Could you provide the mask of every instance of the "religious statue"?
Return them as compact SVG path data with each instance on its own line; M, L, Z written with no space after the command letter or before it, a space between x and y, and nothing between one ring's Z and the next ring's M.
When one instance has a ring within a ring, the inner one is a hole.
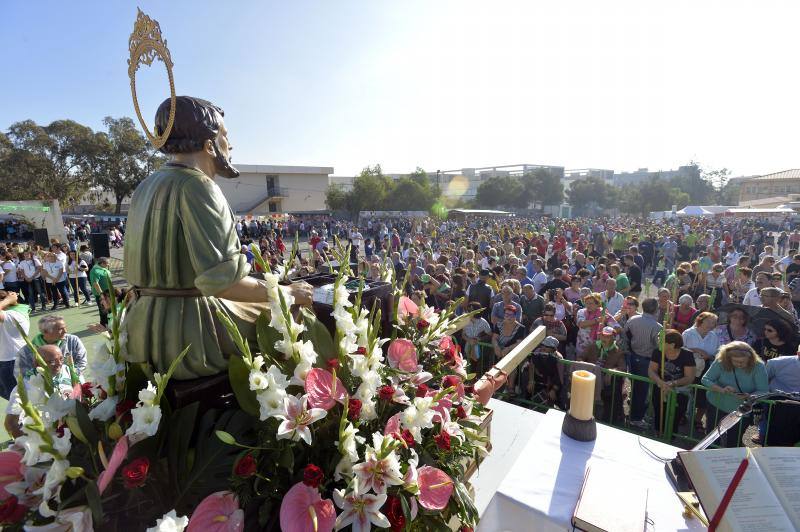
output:
M237 325L245 338L255 342L255 320L267 307L267 290L263 282L249 275L250 269L236 232L234 214L213 177L235 178L240 174L230 163L230 149L222 109L205 100L186 96L173 96L162 103L157 110L155 131L157 139L167 135L159 149L172 158L142 182L133 194L129 210L124 252L125 277L138 296L127 310L122 326L126 339L122 354L130 363L150 363L155 371L165 373L171 362L190 344L190 351L175 370L174 379L184 380L214 375L226 370L228 357L237 355L238 351L215 315L216 306L221 307ZM292 294L297 305L311 305L312 288L303 282L280 288Z

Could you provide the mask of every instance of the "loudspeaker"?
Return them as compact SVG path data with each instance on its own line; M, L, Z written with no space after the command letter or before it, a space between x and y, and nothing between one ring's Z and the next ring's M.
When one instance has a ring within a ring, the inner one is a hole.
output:
M49 249L50 244L49 239L48 230L45 228L33 228L33 237L34 241L37 245L41 246L45 249Z
M109 238L107 233L91 233L89 240L90 245L95 261L101 257L110 257Z

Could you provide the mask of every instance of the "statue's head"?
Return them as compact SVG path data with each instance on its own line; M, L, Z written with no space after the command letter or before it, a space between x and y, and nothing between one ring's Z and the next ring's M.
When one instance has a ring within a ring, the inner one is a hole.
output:
M175 114L174 123L166 143L160 148L161 152L168 154L203 152L214 159L217 173L223 177L234 178L239 176L239 171L234 168L230 161L230 146L227 139L227 131L224 124L224 113L222 109L203 99L186 96L177 96L175 104ZM170 113L171 101L168 97L158 108L155 119L155 135L161 135L167 126Z

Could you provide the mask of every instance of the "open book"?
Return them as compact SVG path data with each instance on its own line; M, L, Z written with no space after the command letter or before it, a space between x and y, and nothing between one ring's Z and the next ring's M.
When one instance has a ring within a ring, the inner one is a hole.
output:
M751 448L750 463L718 528L719 532L749 532L753 531L788 532L800 531L800 448L784 447ZM711 520L725 492L742 460L746 457L747 448L723 449L681 452L680 457L707 517Z

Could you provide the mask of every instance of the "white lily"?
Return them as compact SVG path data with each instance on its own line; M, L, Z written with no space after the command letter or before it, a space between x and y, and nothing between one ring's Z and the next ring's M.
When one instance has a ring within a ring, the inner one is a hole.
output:
M388 486L403 485L403 479L398 458L394 451L389 452L384 458L378 458L383 445L384 436L377 432L373 434L373 446L367 446L364 462L353 466L353 470L358 480L358 492L362 494L372 490L378 494L385 494Z
M146 532L182 532L188 525L189 521L188 517L182 516L178 517L174 509L158 519L155 526L146 529Z
M386 516L379 511L387 499L387 494L357 494L355 490L347 494L342 490L333 490L334 503L343 511L338 515L335 525L336 530L340 530L348 525L352 526L352 532L370 532L372 524L380 528L389 528L391 524Z
M316 421L323 418L327 415L327 411L321 408L314 408L308 409L307 402L307 396L300 397L288 395L284 400L284 412L280 415L275 417L283 420L277 431L276 435L278 439L290 439L297 442L301 439L309 445L312 445L312 437L309 426Z

